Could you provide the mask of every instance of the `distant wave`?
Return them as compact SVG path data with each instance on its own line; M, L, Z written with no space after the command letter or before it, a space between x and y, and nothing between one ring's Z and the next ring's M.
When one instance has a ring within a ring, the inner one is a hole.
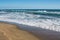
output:
M54 17L52 16L56 17L60 17L60 12L53 12L41 11L30 11L26 13L28 13L38 15L43 15L50 16Z

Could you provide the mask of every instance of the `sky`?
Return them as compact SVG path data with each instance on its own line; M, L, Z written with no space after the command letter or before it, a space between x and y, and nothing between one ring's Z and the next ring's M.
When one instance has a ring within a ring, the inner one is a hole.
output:
M60 9L60 0L0 0L0 9L9 9L7 8L14 9Z

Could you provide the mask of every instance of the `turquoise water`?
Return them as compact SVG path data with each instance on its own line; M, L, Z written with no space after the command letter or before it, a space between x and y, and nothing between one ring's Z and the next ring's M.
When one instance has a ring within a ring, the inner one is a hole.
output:
M8 21L15 22L26 25L38 27L45 29L56 31L60 32L60 10L56 9L1 9L0 12L0 21Z

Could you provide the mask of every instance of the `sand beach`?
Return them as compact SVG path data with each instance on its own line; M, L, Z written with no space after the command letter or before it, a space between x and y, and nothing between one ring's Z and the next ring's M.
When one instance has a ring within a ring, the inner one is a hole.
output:
M5 21L0 21L0 40L60 40L60 32L53 31L45 29L44 29L37 27L32 26L24 25L17 23Z
M25 31L18 29L16 25L14 25L6 23L0 22L0 40L41 40L32 34L26 31Z

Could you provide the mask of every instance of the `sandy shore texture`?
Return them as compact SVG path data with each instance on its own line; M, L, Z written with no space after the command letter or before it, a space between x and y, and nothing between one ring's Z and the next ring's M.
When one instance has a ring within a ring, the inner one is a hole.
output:
M26 31L18 29L16 25L8 24L9 23L4 23L0 22L0 40L42 40L32 34Z

